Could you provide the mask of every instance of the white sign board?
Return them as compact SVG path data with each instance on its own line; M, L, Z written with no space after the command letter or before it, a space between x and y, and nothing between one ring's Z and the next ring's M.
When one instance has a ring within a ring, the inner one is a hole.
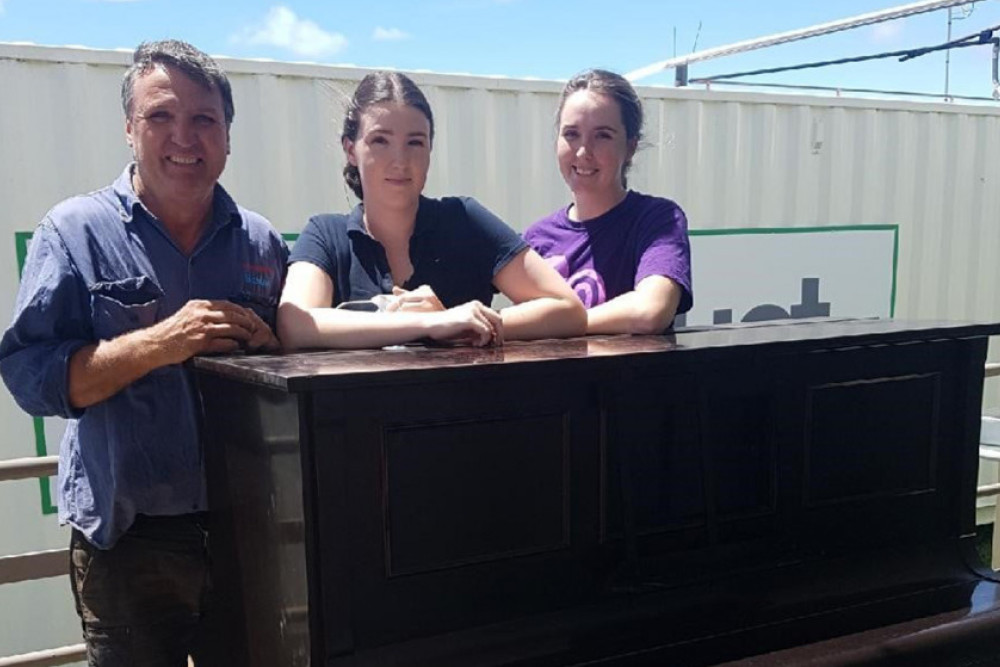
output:
M894 224L846 227L727 230L696 230L691 232L694 308L676 323L679 327L822 316L845 317L892 317L894 304L898 229Z

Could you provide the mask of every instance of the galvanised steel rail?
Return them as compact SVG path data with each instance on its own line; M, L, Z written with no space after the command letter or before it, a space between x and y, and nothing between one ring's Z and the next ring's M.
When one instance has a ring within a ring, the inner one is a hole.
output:
M69 552L68 548L27 553L0 557L0 585L63 576L68 574ZM86 649L83 643L5 657L0 657L0 667L53 667L86 661ZM47 456L0 460L0 482L5 481L49 477L57 473L58 456Z
M49 477L57 473L58 456L47 456L45 457L32 457L4 460L0 460L0 481Z
M23 654L4 658L0 658L0 667L51 667L69 664L86 660L86 650L84 644L74 645Z

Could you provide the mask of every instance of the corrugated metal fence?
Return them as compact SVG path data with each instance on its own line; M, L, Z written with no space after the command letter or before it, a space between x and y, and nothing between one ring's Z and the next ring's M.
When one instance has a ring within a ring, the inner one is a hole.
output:
M900 224L900 286L896 308L897 317L991 318L1000 315L1000 300L987 288L1000 278L1000 265L992 260L1000 251L1000 167L1000 107L643 88L647 117L645 149L638 155L630 183L637 189L674 198L685 207L693 228L794 227L885 223ZM117 90L127 53L0 45L0 137L4 158L0 163L0 230L30 230L48 207L65 196L102 186L118 173L127 157ZM297 231L313 212L347 209L352 204L339 176L343 161L339 138L341 100L366 71L351 68L221 59L233 79L237 112L233 130L233 152L223 180L240 202L267 215L283 231ZM554 116L559 83L419 73L413 75L428 94L436 115L438 132L427 190L431 193L475 195L518 230L567 200L554 160Z

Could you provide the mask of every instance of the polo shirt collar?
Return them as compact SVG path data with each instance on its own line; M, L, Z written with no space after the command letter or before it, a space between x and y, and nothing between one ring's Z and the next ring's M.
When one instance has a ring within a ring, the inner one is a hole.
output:
M144 214L151 219L155 218L143 204L134 191L132 180L132 175L136 165L134 161L127 165L122 173L113 183L113 190L120 203L122 220L127 223L133 221L136 207L140 207ZM211 229L217 229L229 224L241 224L242 220L238 207L232 198L220 184L216 183L213 195L213 208Z
M430 200L421 194L419 201L413 233L411 238L416 238L422 236L430 230L433 222L431 208L429 205Z
M349 235L360 235L370 239L374 240L364 225L363 216L364 211L363 204L358 204L348 215L346 221L346 227ZM429 199L421 195L419 201L412 238L418 236L429 230L433 221L431 220L428 205Z
M363 204L357 204L350 212L347 216L346 223L347 233L350 235L359 235L370 239L372 238L365 227L363 219Z
M122 220L130 223L133 219L134 207L140 203L133 189L131 175L135 166L134 162L128 164L120 175L114 182L112 187L115 195L120 203Z

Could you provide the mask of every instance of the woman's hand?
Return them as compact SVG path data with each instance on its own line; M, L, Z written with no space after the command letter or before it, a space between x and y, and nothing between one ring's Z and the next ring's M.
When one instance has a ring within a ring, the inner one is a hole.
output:
M429 313L427 323L427 335L435 341L480 347L503 344L503 324L500 314L475 299L463 305L446 310Z
M420 286L413 290L405 290L394 285L392 294L395 299L385 308L386 312L395 312L399 311L410 312L437 312L446 310L444 306L430 286L425 284Z
M411 305L392 312L360 312L329 307L335 296L332 280L321 268L301 260L290 265L278 314L278 324L281 341L288 350L311 348L357 349L403 344L428 338L448 344L482 346L502 344L504 337L500 314L475 300L446 311L430 288L420 288L402 294L417 298L404 302Z

